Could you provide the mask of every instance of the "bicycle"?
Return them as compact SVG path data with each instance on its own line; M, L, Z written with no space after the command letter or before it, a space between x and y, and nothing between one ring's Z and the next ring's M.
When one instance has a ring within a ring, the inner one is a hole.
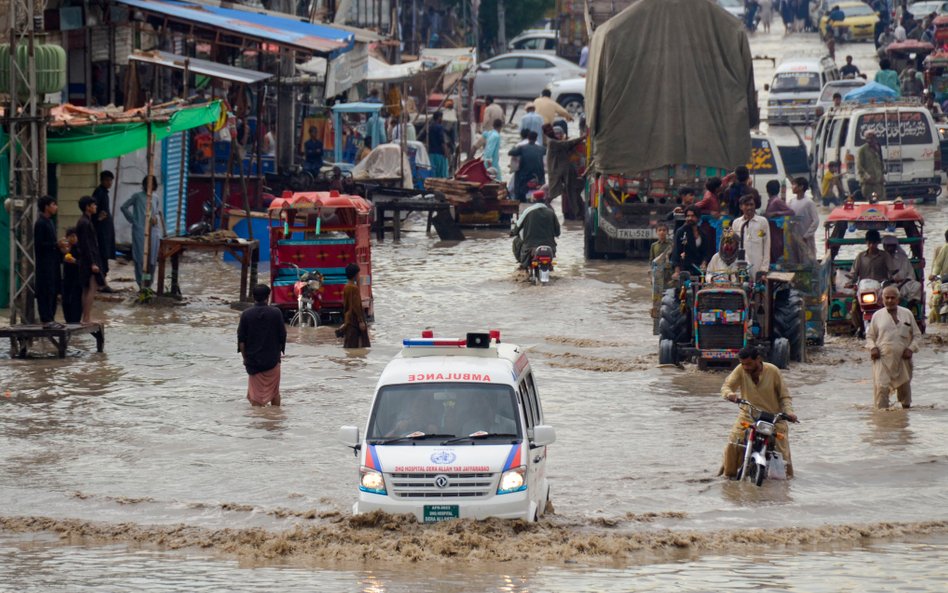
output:
M297 270L297 281L294 285L293 292L297 299L297 310L288 324L293 327L316 327L320 325L320 317L317 311L313 309L313 302L320 298L319 294L323 281L323 276L317 271L302 273L298 265L290 263Z

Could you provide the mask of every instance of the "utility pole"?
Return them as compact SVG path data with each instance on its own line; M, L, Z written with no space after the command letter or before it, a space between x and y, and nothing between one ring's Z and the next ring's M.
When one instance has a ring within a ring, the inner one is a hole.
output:
M10 325L34 322L34 298L33 285L35 273L33 225L36 219L36 201L45 190L46 172L45 150L41 142L45 137L45 125L37 91L35 52L36 36L43 28L42 12L35 5L42 0L10 0L9 27L10 62L10 87L1 91L9 93L5 120L9 134L8 155L10 160L9 191L11 251L10 292Z
M507 44L506 37L505 8L505 0L497 0L497 10L498 28L497 35L498 53L503 53L506 49Z

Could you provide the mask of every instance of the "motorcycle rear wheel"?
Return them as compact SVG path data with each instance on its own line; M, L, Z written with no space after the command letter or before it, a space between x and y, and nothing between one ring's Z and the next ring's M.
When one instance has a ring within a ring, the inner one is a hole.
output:
M320 325L318 316L311 311L297 311L297 312L290 321L289 325L293 327L317 327Z

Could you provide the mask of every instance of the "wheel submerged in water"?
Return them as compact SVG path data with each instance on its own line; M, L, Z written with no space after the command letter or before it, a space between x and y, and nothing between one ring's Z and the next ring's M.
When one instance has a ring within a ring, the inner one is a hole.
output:
M659 364L678 364L677 348L674 341L667 339L661 339L659 346Z
M769 361L780 369L785 369L789 368L790 354L790 342L785 338L777 338L772 344L769 357Z

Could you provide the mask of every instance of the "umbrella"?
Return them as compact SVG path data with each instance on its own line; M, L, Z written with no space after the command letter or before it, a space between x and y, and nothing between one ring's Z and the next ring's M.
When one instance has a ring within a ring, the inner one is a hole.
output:
M875 82L870 82L865 85L848 92L843 97L843 101L853 101L865 103L876 101L883 101L892 100L898 98L898 93L885 85Z

